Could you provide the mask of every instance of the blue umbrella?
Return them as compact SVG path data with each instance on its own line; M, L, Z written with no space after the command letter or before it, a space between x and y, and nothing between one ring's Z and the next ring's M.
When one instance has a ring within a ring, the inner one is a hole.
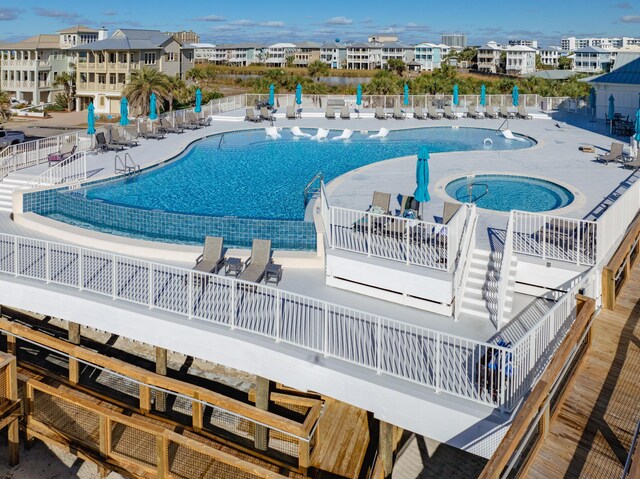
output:
M198 88L195 94L195 105L194 112L199 113L201 112L202 94L201 90Z
M301 84L298 83L297 87L296 88L296 103L297 105L301 105L302 101L302 88Z
M357 87L356 100L356 105L360 106L362 103L362 88L360 84L359 83Z
M149 120L153 120L157 119L157 114L156 97L155 93L152 93L150 97L150 109Z
M429 165L428 161L430 157L428 150L426 146L422 146L419 151L416 172L417 187L414 193L415 200L419 202L426 202L430 201L430 196L428 191L429 177Z
M613 118L615 114L615 100L612 94L609 98L608 109L608 116L610 122Z
M515 85L513 89L512 96L512 104L517 107L519 103L519 93L517 85Z
M480 100L480 104L481 106L485 106L486 104L486 88L484 84L483 83L481 87Z
M596 92L594 87L591 87L589 97L590 108L593 110L595 110L596 106Z
M640 142L640 108L639 108L636 113L635 128L635 133L634 137L635 141Z
M409 105L409 88L408 84L405 83L404 88L404 105L407 106Z
M94 106L92 102L91 102L88 107L88 115L87 119L88 125L87 133L91 135L96 133L95 132L95 125Z
M128 117L128 102L125 96L121 99L120 106L120 113L121 117L119 122L121 126L125 126L129 124Z
M272 107L273 106L275 102L274 100L275 92L275 88L274 84L271 84L269 87L269 103Z
M459 97L458 86L456 83L453 88L453 104L457 106L459 103Z

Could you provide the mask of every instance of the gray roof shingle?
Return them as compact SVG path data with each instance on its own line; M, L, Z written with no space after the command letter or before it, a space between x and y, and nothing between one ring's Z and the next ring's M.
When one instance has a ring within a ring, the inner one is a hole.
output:
M640 85L640 57L608 73L599 76L589 81L595 83L624 84Z
M119 29L112 36L106 39L71 48L70 50L93 51L118 50L160 49L174 37L165 34L157 30Z

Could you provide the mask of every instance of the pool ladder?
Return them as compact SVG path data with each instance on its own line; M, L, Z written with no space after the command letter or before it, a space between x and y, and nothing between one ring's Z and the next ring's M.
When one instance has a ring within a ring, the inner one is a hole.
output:
M123 174L128 175L136 173L140 171L140 166L133 161L129 153L124 153L124 161L119 154L116 154L114 160L114 170L115 174Z
M303 193L304 201L304 207L306 207L310 200L312 198L318 193L320 189L320 185L324 178L322 172L318 172L308 183L304 189Z
M476 203L479 199L488 194L489 190L488 185L484 183L479 183L473 182L460 187L456 192L455 196L458 201L472 203ZM484 191L480 194L478 196L474 196L474 187L484 187ZM466 194L459 194L462 189L466 189Z

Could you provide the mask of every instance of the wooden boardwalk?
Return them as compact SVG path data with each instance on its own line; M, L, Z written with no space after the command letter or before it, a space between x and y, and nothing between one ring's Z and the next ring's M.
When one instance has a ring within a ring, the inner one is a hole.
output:
M617 478L621 475L630 445L635 426L640 416L640 262L632 269L632 276L623 288L614 311L602 310L595 320L592 333L593 341L561 399L561 403L552 418L549 431L522 477L546 479L555 478Z

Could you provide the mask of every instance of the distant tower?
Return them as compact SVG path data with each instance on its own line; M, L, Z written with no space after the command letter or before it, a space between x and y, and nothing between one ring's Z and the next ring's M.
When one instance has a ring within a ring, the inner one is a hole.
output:
M441 43L447 46L451 47L455 47L466 48L467 44L467 35L459 33L450 33L448 34L442 34L441 39Z

